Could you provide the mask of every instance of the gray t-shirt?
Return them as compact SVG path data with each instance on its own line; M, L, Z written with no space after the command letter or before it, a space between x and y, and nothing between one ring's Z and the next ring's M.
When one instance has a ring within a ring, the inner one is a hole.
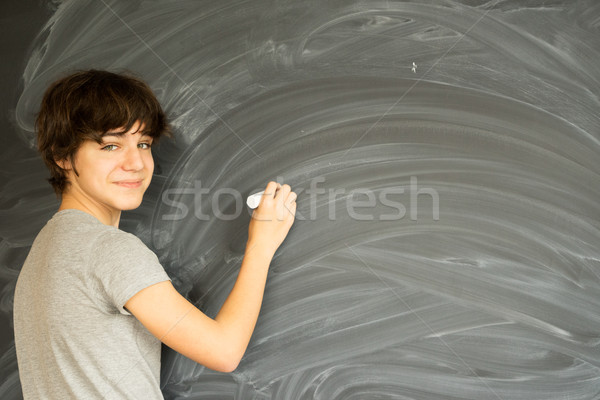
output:
M20 378L25 399L163 399L159 386L161 343L139 321L124 308L124 304L140 290L169 278L154 253L133 235L103 224L93 216L81 211L71 209L57 212L37 236L21 271L15 289L14 308L15 343Z

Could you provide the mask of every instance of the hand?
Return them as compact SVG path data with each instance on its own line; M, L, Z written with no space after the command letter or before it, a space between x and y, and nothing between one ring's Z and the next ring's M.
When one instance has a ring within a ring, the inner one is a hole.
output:
M253 212L251 221L249 226L248 249L256 247L272 256L283 241L287 235L295 219L296 201L297 196L287 184L283 185L275 182L269 182L262 197L258 207Z

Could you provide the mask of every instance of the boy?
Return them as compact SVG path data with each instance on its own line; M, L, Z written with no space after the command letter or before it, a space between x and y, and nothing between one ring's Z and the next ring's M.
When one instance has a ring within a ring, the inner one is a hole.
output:
M296 194L287 186L270 182L250 223L247 247L236 283L215 319L209 318L177 292L154 254L136 237L118 229L121 211L135 209L140 205L153 173L152 143L169 132L165 115L150 88L135 77L102 71L91 70L73 74L53 83L46 92L36 123L39 150L51 173L50 182L61 199L59 210L37 236L18 278L14 302L15 341L20 378L25 399L106 399L161 399L159 380L161 342L193 360L215 370L229 372L235 369L244 353L258 317L269 265L274 253L286 236L294 220Z

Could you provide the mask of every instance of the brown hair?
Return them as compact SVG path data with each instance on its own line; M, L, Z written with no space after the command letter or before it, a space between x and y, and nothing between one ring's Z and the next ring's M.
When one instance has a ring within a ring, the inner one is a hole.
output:
M119 74L106 71L90 70L73 73L55 82L46 90L36 122L38 149L51 174L49 181L58 195L64 192L68 185L67 172L58 165L56 161L69 160L76 175L74 157L81 144L86 140L93 140L101 144L103 135L110 131L128 132L137 121L144 125L144 133L156 140L162 135L171 136L166 116L154 94L147 84L132 75L124 73Z

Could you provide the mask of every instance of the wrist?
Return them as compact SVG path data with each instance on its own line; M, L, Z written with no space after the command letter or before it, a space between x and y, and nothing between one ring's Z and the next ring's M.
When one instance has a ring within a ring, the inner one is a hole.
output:
M249 240L246 245L245 256L259 257L263 259L268 262L270 262L274 255L276 249L274 249L270 246L262 242L254 241Z

